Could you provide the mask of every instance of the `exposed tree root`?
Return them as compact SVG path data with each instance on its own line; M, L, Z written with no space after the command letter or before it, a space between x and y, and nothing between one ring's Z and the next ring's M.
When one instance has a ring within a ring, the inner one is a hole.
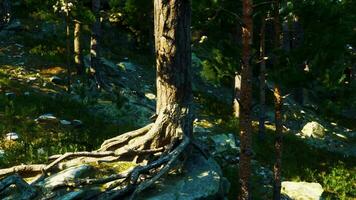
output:
M185 150L188 145L190 141L188 137L185 137L184 139L178 147L173 151L171 153L169 156L171 158L167 159L169 160L165 166L160 170L159 170L157 174L152 177L152 178L145 181L138 185L138 186L132 194L130 199L133 200L136 196L139 193L145 189L151 186L160 178L170 170L173 166L177 160L178 156Z
M27 173L39 173L43 171L45 169L46 165L42 164L39 164L35 165L20 165L9 168L3 169L0 170L0 177L2 177L11 174L20 173L18 174Z
M22 165L0 170L0 176L3 176L20 172L33 172L41 175L37 178L29 185L19 175L13 175L0 180L0 196L2 191L11 185L16 185L24 194L31 192L35 193L35 187L39 187L38 184L48 176L50 172L61 170L58 165L73 162L78 160L80 164L93 161L100 162L112 162L124 160L128 160L135 161L138 165L124 172L117 174L113 174L104 178L83 179L69 180L65 181L61 184L56 186L56 188L60 187L77 188L92 185L102 185L108 183L112 184L103 192L95 196L100 199L113 199L124 196L130 195L130 199L134 199L140 192L151 186L160 178L172 169L175 165L182 161L178 159L191 143L191 126L185 121L191 119L187 109L174 105L166 108L158 115L155 122L137 130L126 133L104 141L98 150L91 152L80 152L68 153L61 155L56 155L49 158L53 161L46 165ZM195 147L206 155L199 145L195 143L191 146Z

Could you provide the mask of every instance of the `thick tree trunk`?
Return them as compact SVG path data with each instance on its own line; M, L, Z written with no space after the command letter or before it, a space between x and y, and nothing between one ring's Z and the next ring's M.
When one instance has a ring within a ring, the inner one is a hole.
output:
M260 80L259 87L260 106L259 119L259 137L261 140L264 139L265 135L265 120L266 116L265 112L266 108L265 109L266 93L266 70L265 49L265 29L266 19L267 18L263 17L262 22L260 34L260 69L259 82Z
M190 109L190 105L192 100L191 81L191 45L191 33L190 29L191 23L191 0L172 0L168 1L156 0L154 1L155 47L157 74L156 82L157 92L157 96L156 113L159 113L168 106L173 104L177 104L183 108ZM192 130L192 121L191 117L187 117L185 124L185 133L190 137Z
M250 189L249 189L251 169L251 159L252 151L251 147L252 127L251 121L252 87L252 72L250 64L251 53L251 49L253 33L252 8L252 0L243 0L243 22L244 26L242 28L242 42L243 46L242 53L241 94L240 121L240 139L241 143L240 166L239 171L240 193L239 200L246 200L250 198Z
M73 43L74 47L74 62L76 66L77 72L78 75L82 75L84 72L83 58L81 44L81 22L77 21L79 20L74 20L74 39Z
M275 162L273 172L274 177L273 194L273 200L281 200L281 180L282 158L282 97L280 88L278 84L275 84L274 88L275 110L275 124L276 128L275 151ZM275 0L274 15L275 38L275 48L277 49L282 47L281 28L280 17L279 12L280 4L279 0ZM275 63L278 67L279 59L278 57Z
M100 0L92 0L92 10L95 16L95 21L93 25L92 30L91 41L90 46L91 64L91 68L95 71L94 74L94 78L96 81L96 83L99 88L103 86L104 82L103 81L101 65L100 60L100 40L99 42L101 35L101 24L99 10L100 12Z
M163 108L170 104L175 103L183 105L188 105L191 101L192 97L191 88L191 75L190 71L191 61L191 50L190 43L191 39L190 34L190 20L191 16L190 4L190 0L172 0L168 1L156 0L154 2L155 41L155 47L157 71L157 77L156 81L157 87L157 114Z
M67 56L66 54L67 70L67 90L69 94L71 91L71 59L70 42L70 13L68 5L68 1L66 1L66 11L65 15L66 27L66 50Z

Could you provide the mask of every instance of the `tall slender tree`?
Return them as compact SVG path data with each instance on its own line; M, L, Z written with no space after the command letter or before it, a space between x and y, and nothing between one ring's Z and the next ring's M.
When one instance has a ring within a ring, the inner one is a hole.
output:
M260 80L259 87L260 108L259 117L259 137L260 139L264 139L265 135L265 115L266 110L265 106L266 102L266 69L265 48L265 33L266 17L263 17L262 20L260 34L260 47L259 51L260 57L260 67L259 82Z
M84 71L83 59L81 43L81 22L77 20L74 20L74 39L73 44L74 48L74 63L76 67L77 73L78 75L82 75Z
M250 198L250 187L251 161L252 152L251 145L252 130L251 117L252 91L252 72L250 64L251 56L251 50L253 34L252 5L252 0L243 0L243 15L242 38L242 61L241 84L241 96L240 103L241 101L240 112L240 139L241 143L240 166L239 171L240 193L239 200L246 200Z
M94 23L92 27L92 31L90 45L91 65L91 67L94 71L94 76L93 78L95 79L96 83L99 88L104 86L103 83L102 71L101 67L100 58L100 48L101 28L100 11L101 1L99 0L92 0L92 11L95 15L95 19Z
M65 3L65 15L66 33L66 51L67 55L66 55L67 73L67 88L68 94L71 90L71 58L70 41L70 5L68 1L69 0L66 0Z
M273 171L274 182L273 187L273 200L281 200L281 179L282 157L282 119L282 96L280 87L279 83L275 83L273 91L274 95L275 107L275 123L276 129L275 147L275 161ZM281 28L279 9L280 9L280 0L275 0L274 5L274 21L275 37L274 41L275 45L275 49L279 49L282 47ZM278 65L280 64L278 56L274 63L275 67L282 67Z

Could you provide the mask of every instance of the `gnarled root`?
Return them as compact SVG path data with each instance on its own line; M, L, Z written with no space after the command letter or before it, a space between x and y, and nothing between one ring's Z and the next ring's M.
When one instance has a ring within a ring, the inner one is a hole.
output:
M30 191L34 191L34 187L41 181L48 176L49 172L58 171L58 166L62 163L66 163L80 159L80 163L93 162L112 162L124 160L136 161L137 166L119 174L113 174L104 178L83 179L66 181L58 187L76 188L93 185L102 185L108 183L112 183L105 191L97 195L97 198L104 199L114 199L123 196L131 195L132 200L142 191L151 186L160 178L172 169L175 165L182 161L178 159L184 153L191 142L191 134L192 130L191 123L192 120L188 109L180 107L177 105L172 105L160 112L155 122L137 130L126 133L104 141L98 150L91 152L81 152L67 153L63 155L57 155L50 157L53 161L47 165L32 165L37 167L23 166L17 166L12 168L0 170L0 175L6 175L18 172L39 172L42 174L36 180L29 185L18 175L10 176L0 181L0 189L8 187L12 184L16 184L20 187L26 188L26 192ZM9 179L13 181L9 185Z

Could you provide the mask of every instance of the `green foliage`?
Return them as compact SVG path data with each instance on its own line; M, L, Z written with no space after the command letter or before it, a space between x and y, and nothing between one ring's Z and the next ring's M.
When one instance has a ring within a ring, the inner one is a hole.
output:
M193 9L192 16L192 31L193 49L195 53L202 61L202 67L201 76L205 79L217 85L221 84L226 85L231 85L235 71L240 67L240 59L239 55L240 53L239 36L240 32L238 24L238 20L237 16L240 9L240 2L237 1L203 0L193 1L192 4Z
M333 166L330 172L328 173L323 173L319 175L320 177L323 181L324 188L327 193L331 196L337 196L341 199L347 199L347 197L355 197L356 199L356 173L353 172L346 169L345 165L341 162Z
M355 191L355 178L356 171L354 158L346 158L339 154L325 151L326 150L317 149L309 146L302 140L293 135L287 134L283 138L282 166L282 176L287 180L298 181L317 182L321 184L325 190L324 195L326 199L340 199L355 198L356 196ZM274 134L269 130L265 141L260 141L256 133L254 134L253 141L253 148L256 153L255 159L272 169L274 158Z
M153 28L152 24L153 18L153 1L141 0L109 0L109 5L111 8L110 13L114 20L120 24L122 28L131 33L131 35L135 37L137 47L145 48L152 47L153 44L152 39Z
M231 82L236 66L236 60L230 57L225 56L221 50L217 49L212 49L210 54L210 58L208 58L202 62L202 68L201 73L202 77L209 81L210 81L215 84L218 84L222 82L229 83L225 80L230 80Z
M5 154L0 160L0 166L3 167L23 163L29 163L44 162L47 157L51 155L73 151L93 150L97 148L105 138L113 136L119 132L126 130L124 127L118 127L117 125L108 123L104 118L92 115L86 106L80 103L75 102L67 97L58 97L54 99L49 96L34 92L31 92L31 96L18 96L12 101L6 100L4 94L0 95L0 133L5 134L9 132L15 132L20 135L20 139L14 142L3 140L0 143L0 148L4 150ZM45 113L52 113L59 118L70 120L78 119L82 120L84 124L84 128L76 128L64 127L58 124L41 125L34 122L34 119ZM58 109L58 105L61 105L61 109Z

